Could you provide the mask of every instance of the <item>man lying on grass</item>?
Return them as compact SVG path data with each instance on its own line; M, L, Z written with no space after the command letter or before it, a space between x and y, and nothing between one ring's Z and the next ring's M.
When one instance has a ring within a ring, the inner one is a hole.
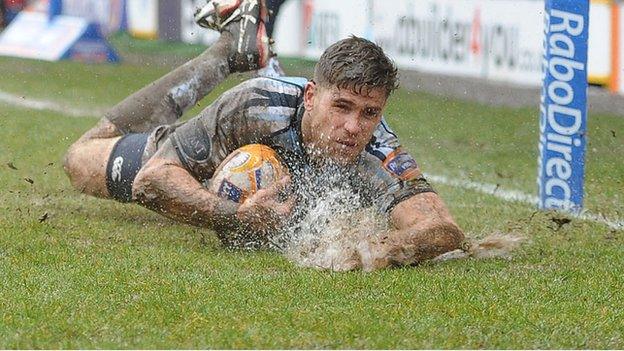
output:
M134 201L165 216L188 223L221 231L241 225L265 236L292 222L293 207L303 206L297 196L283 197L279 190L290 184L296 189L303 175L321 175L330 171L344 173L363 204L374 207L386 217L393 227L380 240L370 243L376 268L400 264L413 264L458 248L464 237L440 198L426 181L413 158L401 148L396 136L381 117L390 93L397 87L397 70L381 48L368 40L352 37L335 43L325 51L316 66L313 80L257 78L249 80L226 92L197 116L182 124L175 121L233 72L243 72L263 67L271 53L264 27L267 12L262 0L212 0L195 15L198 24L221 31L219 40L202 54L130 96L107 112L100 122L72 145L66 155L64 166L73 186L85 194L127 202ZM220 198L202 184L210 179L221 162L233 151L247 144L264 144L277 151L292 174L266 189L260 190L239 205Z

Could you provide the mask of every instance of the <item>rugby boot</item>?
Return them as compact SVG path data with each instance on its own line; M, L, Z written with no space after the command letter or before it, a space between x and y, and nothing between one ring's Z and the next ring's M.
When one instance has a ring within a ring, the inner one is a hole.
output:
M265 0L210 0L206 5L196 11L195 20L200 26L220 31L226 31L232 34L234 41L228 57L228 62L231 72L242 72L259 69L266 66L272 54L271 49L271 42L267 36L265 24L268 15Z
M223 29L224 23L232 19L229 19L233 13L241 4L242 0L208 0L207 4L197 9L194 15L195 22L202 27L220 31Z

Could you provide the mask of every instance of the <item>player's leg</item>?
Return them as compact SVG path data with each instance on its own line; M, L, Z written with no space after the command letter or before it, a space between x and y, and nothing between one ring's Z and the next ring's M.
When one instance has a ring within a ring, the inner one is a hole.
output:
M274 26L281 7L284 4L285 0L267 0L267 7L269 11L269 18L266 25L267 33L270 38L273 38Z
M86 194L98 197L109 198L109 193L106 186L106 166L113 148L121 137L118 129L110 122L106 118L102 118L97 125L80 137L78 141L71 145L64 157L64 169L73 187L79 191Z
M130 175L131 181L141 165L141 154L146 148L152 148L169 133L168 128L160 128L149 135L145 132L152 130L158 126L172 124L187 110L225 79L230 72L251 70L260 65L265 64L269 49L263 21L251 21L250 18L260 19L263 8L254 0L238 1L236 11L207 14L219 20L222 34L217 42L199 56L133 94L107 112L97 125L86 133L70 147L65 157L64 166L73 186L81 192L98 197L108 198L112 195L118 199L122 199L112 194L115 180L125 178ZM214 1L208 4L217 9L218 1ZM122 191L121 198L128 191Z
M105 117L117 127L123 134L149 131L159 125L174 123L187 110L208 94L232 72L243 72L265 66L270 52L269 41L266 33L264 20L267 10L262 1L252 0L212 0L199 11L204 10L203 16L196 16L198 23L221 32L220 38L202 54L130 96L111 109Z
M267 34L269 38L274 38L273 32L274 34L275 23L279 14L280 8L284 4L285 0L266 0L266 2L269 14L269 17L266 24L266 28ZM266 66L262 68L257 71L257 75L261 77L271 77L275 78L285 76L286 74L283 69L276 55L272 55L269 59Z
M118 128L117 133L108 137L131 133L146 132L159 125L172 124L187 110L208 94L232 72L241 72L255 69L264 66L270 53L270 49L263 18L266 18L266 6L256 0L213 0L203 7L203 16L196 16L198 24L219 30L221 34L220 38L208 49L197 57L128 97L105 114L105 118Z
M173 124L184 112L207 94L229 74L227 56L232 40L231 33L224 32L216 43L199 56L131 95L105 113L99 123L86 133L70 147L65 157L64 167L74 188L86 194L104 198L110 198L109 190L111 174L114 170L115 164L109 165L112 152L123 136L147 132L160 125ZM137 151L146 145L135 145Z

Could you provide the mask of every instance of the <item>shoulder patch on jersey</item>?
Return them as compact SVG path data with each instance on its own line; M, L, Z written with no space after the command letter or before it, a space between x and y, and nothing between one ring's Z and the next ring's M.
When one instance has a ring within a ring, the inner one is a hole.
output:
M418 168L418 164L411 155L404 151L400 147L387 155L385 159L382 164L385 169L392 174L398 178L405 181L413 179L420 176L420 172Z
M378 158L380 161L384 162L389 155L397 149L401 147L400 146L397 136L392 132L383 118L382 120L374 131L371 139L365 148L367 152Z

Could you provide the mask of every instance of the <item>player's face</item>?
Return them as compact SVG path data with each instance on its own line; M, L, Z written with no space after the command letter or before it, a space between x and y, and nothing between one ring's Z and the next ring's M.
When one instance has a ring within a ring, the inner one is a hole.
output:
M307 148L313 151L314 156L326 157L342 165L352 163L363 150L370 140L375 129L380 122L387 98L384 89L378 88L368 90L364 89L360 95L349 89L341 89L337 87L324 87L309 81L304 96L304 100L306 111L302 123L302 129L304 142Z

